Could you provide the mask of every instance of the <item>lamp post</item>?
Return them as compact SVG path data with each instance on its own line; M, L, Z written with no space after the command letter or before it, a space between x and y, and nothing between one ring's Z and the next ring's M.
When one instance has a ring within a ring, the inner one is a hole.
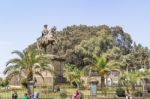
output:
M90 99L94 99L92 98L96 97L97 93L97 87L98 81L95 77L91 77L90 80L90 89L91 87L90 92Z

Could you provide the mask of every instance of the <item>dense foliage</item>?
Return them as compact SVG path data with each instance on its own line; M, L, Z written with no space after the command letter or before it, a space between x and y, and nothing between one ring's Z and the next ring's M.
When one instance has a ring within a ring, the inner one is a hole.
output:
M0 87L7 87L9 83L8 79L4 79L0 78Z
M117 96L121 97L125 97L125 90L122 88L120 87L116 89L116 92Z
M35 50L29 50L31 51L23 52L17 51L13 51L12 54L15 54L18 55L14 58L9 60L6 64L7 68L6 66L4 73L5 74L7 79L11 80L12 78L13 77L19 75L20 80L25 78L29 81L35 80L34 79L34 75L38 75L42 77L43 79L42 71L46 71L46 70L51 72L52 71L51 68L49 68L48 64L50 63L49 59L40 53L39 51Z
M149 74L150 62L150 52L148 48L144 47L140 44L136 44L132 39L128 33L124 32L122 28L118 26L114 27L109 27L105 25L96 26L92 26L80 25L79 26L73 25L74 26L69 26L65 28L61 31L56 31L55 38L56 36L56 41L54 45L48 45L46 51L47 49L47 54L52 54L58 56L65 56L65 60L64 64L71 64L64 67L66 67L64 73L64 75L68 82L72 83L76 80L76 84L80 85L77 81L80 81L80 77L83 75L88 75L89 77L89 72L92 71L93 73L93 69L96 68L95 72L102 78L103 78L101 82L101 86L105 86L103 82L107 75L110 71L115 69L121 73L119 80L120 85L126 86L127 88L131 86L133 90L135 90L136 80ZM36 47L36 43L28 47L30 48ZM144 68L144 71L148 71L143 73L139 72L137 72ZM100 62L102 57L106 58L105 59L104 61ZM76 69L69 70L72 66ZM78 75L72 75L77 72ZM74 77L71 80L70 77ZM136 74L132 74L132 72L134 73ZM127 74L130 73L130 75Z
M65 63L73 64L77 66L78 67L82 68L93 63L93 57L99 56L103 54L107 54L107 59L112 62L109 63L112 65L119 66L121 69L130 71L139 69L143 67L148 68L150 67L149 62L150 53L148 48L142 46L142 45L134 43L133 42L129 34L125 32L124 32L122 28L118 26L114 27L109 27L105 25L96 26L92 26L80 25L79 26L73 25L74 26L69 26L65 28L61 31L57 31L55 35L56 35L57 42L53 45L54 46L50 45L47 47L47 53L62 56L66 56L66 60ZM32 44L34 45L28 47L31 48L36 47L36 44Z

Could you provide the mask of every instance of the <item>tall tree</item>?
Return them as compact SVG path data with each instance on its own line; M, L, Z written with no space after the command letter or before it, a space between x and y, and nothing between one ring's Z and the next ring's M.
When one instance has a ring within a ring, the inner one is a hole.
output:
M82 84L81 75L82 75L82 71L77 68L77 66L70 64L66 64L64 68L64 76L66 79L70 84L71 85L75 84L78 88L80 88Z
M50 60L38 51L36 50L31 50L27 51L23 51L25 52L17 51L13 51L12 54L16 54L18 56L10 60L6 63L6 70L5 68L4 73L7 77L7 79L11 79L14 76L19 75L20 79L25 78L27 78L28 83L29 81L33 81L34 74L37 75L41 76L44 80L44 78L41 73L43 72L41 71L46 71L53 72L51 68L47 65L50 63ZM29 91L31 89L28 89L28 93Z
M16 54L17 56L17 57L10 60L6 63L6 67L7 66L4 72L5 75L7 75L7 78L11 78L11 77L16 75L20 75L20 77L25 77L29 80L27 81L32 81L33 79L33 74L36 74L41 76L42 78L42 75L40 71L44 71L47 70L51 72L52 72L52 69L48 67L49 62L50 64L50 59L49 59L40 53L39 51L35 50L31 50L26 52L17 51L13 51L12 54Z

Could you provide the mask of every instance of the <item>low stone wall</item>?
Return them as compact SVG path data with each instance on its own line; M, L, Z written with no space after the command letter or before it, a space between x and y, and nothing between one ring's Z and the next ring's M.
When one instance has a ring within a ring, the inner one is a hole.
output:
M150 93L144 93L144 97L149 97L150 99Z

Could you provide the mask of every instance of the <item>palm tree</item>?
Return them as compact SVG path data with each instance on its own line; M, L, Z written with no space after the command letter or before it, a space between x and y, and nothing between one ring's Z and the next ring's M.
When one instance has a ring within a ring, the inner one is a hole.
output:
M109 70L107 63L108 65L108 62L104 56L99 56L101 57L97 57L93 58L95 59L93 63L95 63L92 65L94 65L93 69L98 72L98 73L101 78L101 88L103 89L105 86L105 76L106 76L109 71L110 73L110 68Z
M125 71L127 72L122 73L122 75L121 75L119 80L119 84L125 86L128 90L130 86L134 92L135 90L135 85L136 85L138 80L140 80L141 74L141 73L137 71L135 72L129 72Z
M137 90L136 89L136 85L139 80L141 82L142 80L142 87L146 86L145 85L145 82L143 82L145 78L149 78L150 74L150 72L147 70L143 71L145 72L137 71L130 72L124 71L120 77L119 82L120 85L124 86L129 90L130 87L132 90L133 91Z
M71 86L72 84L72 82L74 73L72 73L72 72L74 65L69 64L65 64L64 69L63 69L64 71L63 75L70 84Z
M71 85L73 85L74 82L76 84L78 88L81 86L82 82L81 78L80 80L81 76L81 73L82 71L78 69L75 65L70 64L66 64L64 70L64 76L70 84Z
M50 62L50 60L41 53L39 51L32 49L34 50L24 51L25 52L17 51L13 51L12 54L16 54L17 56L18 57L9 60L6 64L6 69L4 70L4 74L5 74L7 79L11 79L13 77L17 75L18 75L21 81L22 78L26 78L27 80L27 82L33 81L34 79L34 75L38 75L42 77L44 80L44 78L41 73L43 72L41 71L47 71L52 72L52 70L48 65ZM28 92L30 92L30 90L28 87Z
M112 60L108 61L106 57L107 56L103 54L102 56L96 56L93 58L93 62L91 67L90 65L85 67L84 70L84 71L89 72L90 72L94 71L98 73L98 74L101 78L101 88L103 89L105 86L105 80L108 74L113 70L120 72L119 67L118 65L120 64L116 61Z

